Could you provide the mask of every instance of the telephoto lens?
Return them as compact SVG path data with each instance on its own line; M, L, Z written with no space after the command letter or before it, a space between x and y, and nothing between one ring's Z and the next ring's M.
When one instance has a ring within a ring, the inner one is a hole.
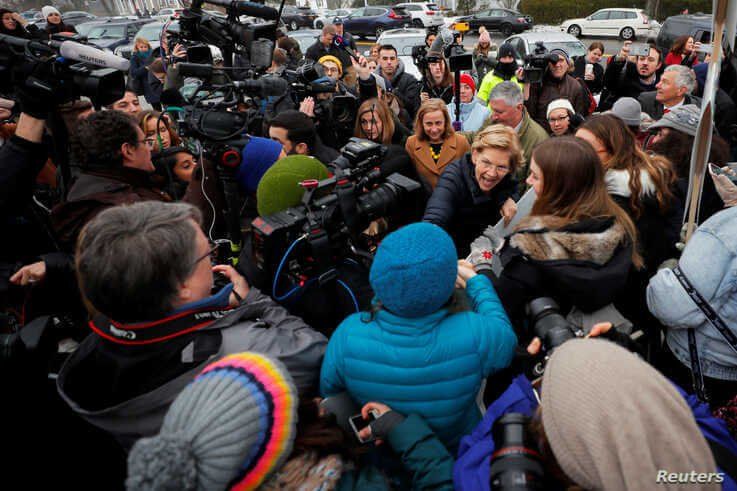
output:
M575 327L566 320L560 313L559 307L553 299L548 297L541 297L531 301L527 307L528 316L534 332L537 337L539 337L546 352L551 351L565 342L578 336Z
M533 445L532 439L527 428L530 419L525 415L518 413L510 413L505 415L496 422L492 430L494 441L497 445L497 450L492 454L490 472L490 488L495 491L544 490L544 473L540 455Z

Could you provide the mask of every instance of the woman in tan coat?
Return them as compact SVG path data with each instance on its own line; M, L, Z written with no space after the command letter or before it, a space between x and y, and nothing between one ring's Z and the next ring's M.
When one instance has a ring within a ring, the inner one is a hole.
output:
M421 104L416 117L414 127L414 135L408 138L405 147L419 175L427 185L434 190L440 176L445 168L452 162L460 158L471 150L466 138L453 130L450 118L445 103L439 99L430 99Z

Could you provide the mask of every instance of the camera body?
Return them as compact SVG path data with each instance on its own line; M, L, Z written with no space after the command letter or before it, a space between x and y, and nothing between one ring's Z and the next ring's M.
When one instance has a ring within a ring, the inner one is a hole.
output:
M533 84L537 84L541 83L545 72L548 67L548 63L554 63L558 61L558 56L555 54L549 54L542 41L538 41L533 52L525 56L523 66L525 81Z
M560 309L557 303L552 298L546 297L539 297L529 302L526 309L532 329L536 336L541 340L544 351L548 357L553 350L568 340L583 336L583 331L578 329L564 318L560 313ZM544 371L544 361L532 368L535 376L541 376Z
M253 258L258 269L275 279L284 271L294 283L303 285L310 280L322 282L332 279L331 272L336 264L351 256L355 256L360 260L370 255L377 245L360 234L372 220L386 216L401 206L404 197L421 188L420 184L397 173L384 178L376 167L386 153L384 146L353 137L341 151L341 156L328 166L335 175L322 181L307 181L300 184L305 190L301 205L264 217L258 217L252 222L253 240Z

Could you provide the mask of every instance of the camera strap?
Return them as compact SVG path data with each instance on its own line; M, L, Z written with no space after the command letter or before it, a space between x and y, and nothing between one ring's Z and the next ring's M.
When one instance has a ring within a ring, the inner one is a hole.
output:
M677 265L672 271L681 284L684 289L714 328L722 335L732 349L737 353L737 336L731 332L724 321L714 310L711 306L692 285L680 268ZM695 338L695 328L688 328L689 351L692 369L693 387L699 399L704 402L708 402L708 397L706 393L703 377L702 367L698 355L698 351Z
M156 321L128 324L117 322L102 314L95 315L89 323L90 328L99 336L114 343L124 345L149 345L169 340L207 327L233 310L228 308L204 308L182 312Z

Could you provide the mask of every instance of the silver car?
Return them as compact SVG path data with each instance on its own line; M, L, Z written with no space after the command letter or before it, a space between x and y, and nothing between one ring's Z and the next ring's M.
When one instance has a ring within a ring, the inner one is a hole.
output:
M516 51L517 61L520 66L523 65L525 56L534 52L537 43L541 41L548 51L554 49L562 49L567 52L570 58L586 55L586 49L583 43L575 37L566 33L544 32L527 32L508 37L504 42L509 42Z

